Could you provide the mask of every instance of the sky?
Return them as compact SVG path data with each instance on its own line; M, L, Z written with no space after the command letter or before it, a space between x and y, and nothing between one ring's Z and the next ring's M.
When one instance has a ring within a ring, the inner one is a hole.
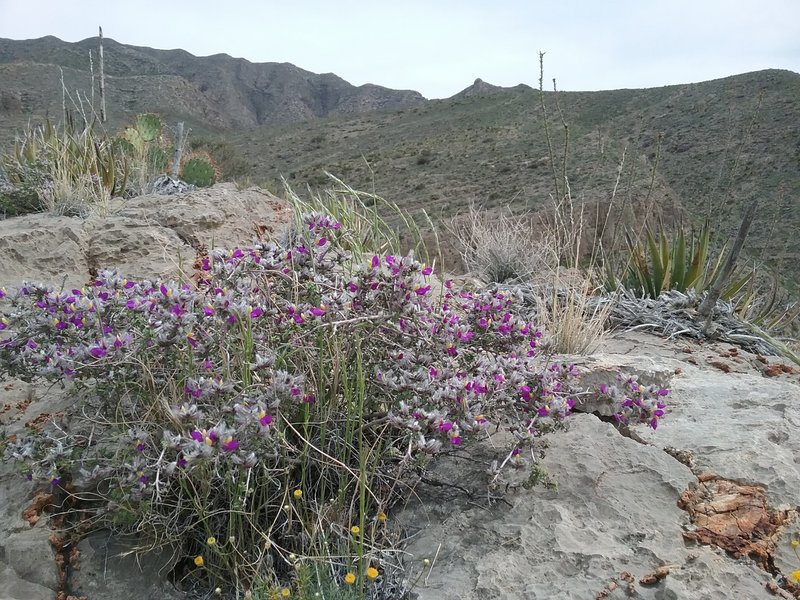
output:
M562 91L638 88L703 81L766 68L778 68L800 72L800 0L492 0L371 0L249 0L0 0L0 38L26 39L52 35L70 42L95 36L100 24L106 36L122 43L164 49L181 48L199 56L223 53L257 62L289 62L314 73L334 73L356 85L371 83L399 89L415 89L430 99L448 97L470 85L477 77L495 85L510 86L522 83L538 87L540 51L544 52L544 85L551 89L553 77Z

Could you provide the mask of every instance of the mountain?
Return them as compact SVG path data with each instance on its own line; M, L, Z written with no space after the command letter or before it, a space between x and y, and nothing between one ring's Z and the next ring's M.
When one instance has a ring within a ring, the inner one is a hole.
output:
M221 130L251 128L259 125L302 121L338 115L422 105L426 100L416 91L391 89L371 84L354 86L334 74L315 74L288 63L256 63L222 54L205 57L196 57L182 50L160 50L121 44L109 38L103 38L109 120L122 123L135 113L149 111L158 112L169 120L182 119L196 127ZM74 44L49 36L39 39L18 41L0 38L0 115L6 126L17 127L33 115L49 114L60 115L62 104L62 72L65 87L74 97L80 89L89 93L92 87L90 55L91 50L95 77L99 74L98 38L90 38Z

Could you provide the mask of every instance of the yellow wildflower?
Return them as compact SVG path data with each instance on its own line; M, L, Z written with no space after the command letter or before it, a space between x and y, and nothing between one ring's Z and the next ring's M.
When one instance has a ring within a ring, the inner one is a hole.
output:
M282 597L286 598L290 597L291 593L290 589L285 587L281 589L280 594Z
M800 543L797 539L793 539L792 541L791 539L791 544L793 547L797 547Z
M374 580L379 576L379 572L376 568L372 567L369 567L366 572L366 576L369 581L373 581Z
M298 500L302 498L303 493L301 489L295 489L293 493L293 496L295 500Z
M387 516L383 511L380 511L376 516L377 521L380 523L384 523L386 522L388 517Z
M356 576L351 572L349 572L345 575L344 580L347 585L353 585L356 580Z
M791 577L795 582L800 583L800 570L796 570L791 573Z
M203 555L199 555L194 558L194 564L198 567L202 567L204 564L204 560L202 556Z
M216 544L216 538L212 536L211 536L207 538L207 544L210 546L212 546Z
M360 527L357 525L355 525L351 527L351 533L356 536L359 535L360 531Z

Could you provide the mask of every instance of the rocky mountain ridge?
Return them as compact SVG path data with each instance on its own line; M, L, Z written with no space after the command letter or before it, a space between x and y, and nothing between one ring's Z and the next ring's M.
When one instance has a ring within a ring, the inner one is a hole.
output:
M123 44L104 37L104 58L109 98L108 107L111 119L123 118L129 113L156 111L168 116L186 113L183 117L221 129L254 127L259 125L300 121L361 112L417 106L425 102L423 95L411 90L395 90L372 84L355 86L332 73L316 74L289 63L255 63L225 54L197 57L183 50L161 50ZM64 85L69 92L92 89L89 53L94 55L94 71L97 76L99 39L95 37L72 43L49 36L31 40L15 40L0 38L0 114L6 120L16 121L22 117L49 112L59 114L62 100L60 79L62 70Z

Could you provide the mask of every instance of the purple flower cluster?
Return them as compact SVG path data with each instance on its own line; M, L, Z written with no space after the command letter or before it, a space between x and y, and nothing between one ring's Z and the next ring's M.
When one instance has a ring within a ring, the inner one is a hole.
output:
M605 384L601 385L600 390L601 395L608 399L620 409L613 415L617 421L624 424L644 423L655 430L660 420L665 414L666 403L664 398L669 394L668 390L656 385L645 386L639 383L635 376L618 374L616 385L609 386Z

